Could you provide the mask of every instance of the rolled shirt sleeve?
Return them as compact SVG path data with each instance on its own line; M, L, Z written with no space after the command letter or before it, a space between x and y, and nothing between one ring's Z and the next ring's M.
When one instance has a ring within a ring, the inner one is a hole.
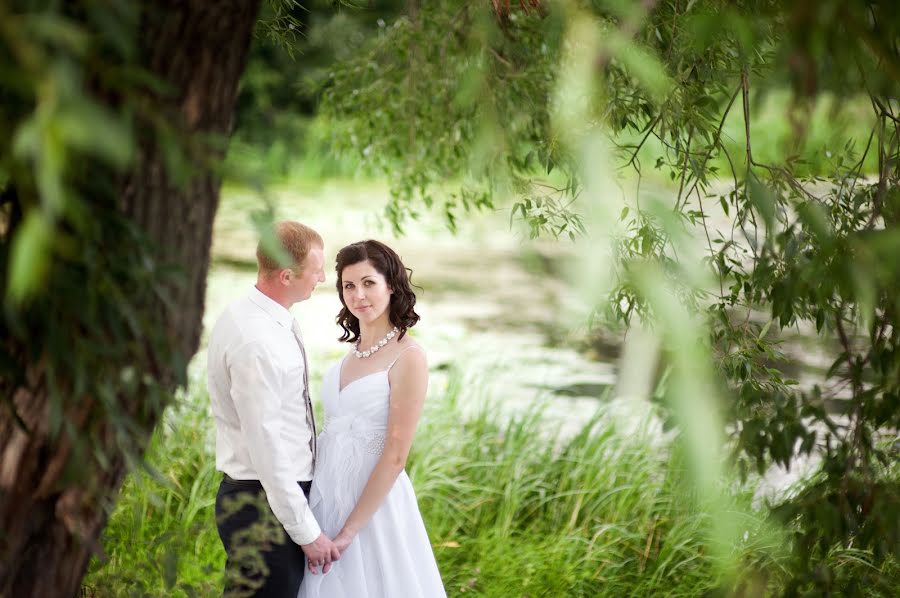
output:
M310 508L307 500L292 472L282 436L281 399L278 392L280 382L273 355L261 342L255 341L246 344L233 353L228 365L232 397L241 422L242 433L246 441L250 460L258 475L272 510L291 538L298 546L312 543L322 532Z

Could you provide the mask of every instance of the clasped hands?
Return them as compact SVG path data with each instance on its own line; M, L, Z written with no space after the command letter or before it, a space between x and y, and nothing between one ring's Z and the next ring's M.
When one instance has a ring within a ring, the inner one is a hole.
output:
M317 574L320 566L323 574L328 572L331 568L333 562L337 561L352 541L351 535L342 531L333 540L323 533L320 534L318 538L309 544L300 546L307 558L308 568L312 574Z

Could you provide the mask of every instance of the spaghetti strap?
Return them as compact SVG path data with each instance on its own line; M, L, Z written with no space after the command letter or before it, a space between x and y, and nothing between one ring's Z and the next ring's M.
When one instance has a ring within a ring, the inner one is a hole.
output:
M405 352L410 349L416 349L423 350L417 345L411 345L401 350L395 358L388 367L385 371L389 372L402 355Z

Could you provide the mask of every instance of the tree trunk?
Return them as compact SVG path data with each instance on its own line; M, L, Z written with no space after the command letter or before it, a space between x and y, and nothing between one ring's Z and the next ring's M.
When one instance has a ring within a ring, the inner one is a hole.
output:
M80 583L106 521L105 505L112 504L127 471L122 455L111 454L107 466L90 472L91 479L62 481L61 473L73 451L65 435L54 441L49 434L50 403L43 379L43 365L39 359L25 368L26 382L12 396L16 414L0 405L0 598L77 596ZM145 4L140 31L144 65L171 86L172 94L152 101L172 115L171 125L178 131L226 136L230 133L239 79L244 67L260 1L166 1ZM161 261L180 267L185 282L168 290L170 300L178 309L160 310L160 325L186 361L197 349L200 336L213 223L221 180L206 166L194 172L187 187L172 184L163 169L162 149L150 142L143 142L135 168L121 183L119 209L159 248ZM85 426L96 401L87 396L65 416L77 428ZM165 384L173 384L184 372L158 371L159 377ZM116 447L111 431L100 442ZM155 416L145 423L148 432L156 425ZM30 432L16 424L17 414ZM131 411L141 408L133 405L124 407Z

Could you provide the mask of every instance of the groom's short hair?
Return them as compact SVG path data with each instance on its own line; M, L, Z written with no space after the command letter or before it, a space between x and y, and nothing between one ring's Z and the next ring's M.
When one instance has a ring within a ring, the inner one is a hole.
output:
M323 239L315 230L299 222L293 221L282 221L274 224L274 232L281 245L293 262L294 266L298 268L302 266L309 252L312 247L324 247ZM277 259L266 252L261 241L258 245L256 253L259 271L269 273L285 268Z

